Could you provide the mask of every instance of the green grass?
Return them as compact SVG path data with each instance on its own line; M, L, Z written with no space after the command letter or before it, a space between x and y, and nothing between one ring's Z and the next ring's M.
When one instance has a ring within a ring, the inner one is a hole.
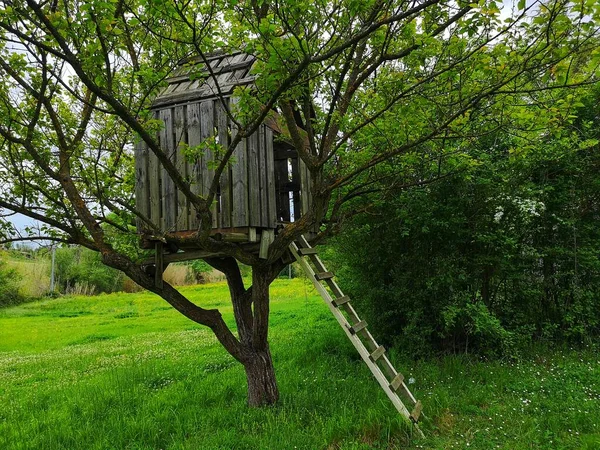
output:
M426 440L410 439L410 429L403 423L321 301L303 280L277 281L272 288L271 346L282 396L280 404L274 408L248 409L245 404L245 379L243 369L219 346L209 331L188 321L155 296L148 294L111 294L91 298L69 297L26 304L0 311L0 449L380 449L411 448L600 449L600 357L596 349L533 352L517 361L484 362L458 356L414 362L391 353L398 368L415 381L411 387L424 404ZM228 323L233 323L224 283L182 289L191 299L207 307L220 307Z

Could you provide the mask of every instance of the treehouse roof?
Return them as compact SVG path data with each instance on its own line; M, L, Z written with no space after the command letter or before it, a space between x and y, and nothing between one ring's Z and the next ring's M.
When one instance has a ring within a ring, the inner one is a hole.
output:
M254 76L250 74L250 70L256 59L254 56L240 52L228 54L222 52L209 55L205 58L207 63L200 57L189 58L181 63L180 67L173 72L172 76L167 79L168 85L158 94L153 103L153 109L161 109L176 104L185 103L218 96L219 92L223 95L230 95L236 86L251 84L254 80Z

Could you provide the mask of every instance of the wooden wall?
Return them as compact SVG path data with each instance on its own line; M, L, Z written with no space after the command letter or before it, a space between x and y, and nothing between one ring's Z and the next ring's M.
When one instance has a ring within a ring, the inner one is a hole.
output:
M281 219L277 217L276 204L275 169L273 131L263 124L254 134L240 143L234 152L233 161L222 175L215 202L212 207L213 215L212 229L244 227L274 228ZM215 98L169 107L155 111L155 117L165 123L159 134L160 146L166 150L171 160L185 177L191 180L191 189L202 196L207 195L214 173L217 156L206 149L203 155L193 162L186 161L182 149L184 145L195 146L201 144L207 137L215 136L226 148L231 140L232 127L221 102ZM136 198L137 208L168 232L193 230L198 229L199 223L187 200L175 187L171 179L158 163L154 154L143 144L138 144L135 149L136 157ZM303 172L302 188L309 189L304 164L296 162L297 169ZM305 211L309 202L302 202Z

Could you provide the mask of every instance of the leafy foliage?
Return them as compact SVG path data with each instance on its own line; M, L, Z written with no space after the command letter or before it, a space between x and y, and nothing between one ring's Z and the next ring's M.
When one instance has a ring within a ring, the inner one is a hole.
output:
M70 293L80 293L84 292L89 294L100 293L108 293L122 290L124 277L122 273L103 264L99 254L90 250L80 247L65 247L56 250L56 271L57 283L61 292Z
M19 292L18 284L20 279L19 276L15 270L8 267L5 261L4 261L0 255L0 307L16 304L23 300L23 299Z
M372 214L354 218L348 234L337 239L338 263L345 272L344 280L354 295L370 313L370 323L405 349L422 355L433 350L476 351L487 354L504 354L516 345L534 339L580 341L589 340L600 333L600 296L597 287L600 282L600 260L597 250L600 246L600 186L597 175L600 158L598 143L598 119L587 106L597 103L598 91L586 91L582 96L582 107L572 120L539 137L536 143L501 133L471 142L471 150L460 170L432 184L396 191L384 198L377 198L368 209ZM436 167L428 167L420 175L428 178Z

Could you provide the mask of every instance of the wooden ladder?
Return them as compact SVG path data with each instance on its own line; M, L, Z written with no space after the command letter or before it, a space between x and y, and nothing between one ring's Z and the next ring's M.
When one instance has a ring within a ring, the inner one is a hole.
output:
M384 347L379 345L368 330L366 321L361 320L351 304L349 297L344 294L333 279L334 275L328 271L318 256L316 249L310 246L303 236L289 246L291 252L326 303L334 316L375 377L386 394L400 414L413 425L420 437L425 437L417 424L421 415L422 406L421 402L416 400L406 385L402 374L397 372L387 357ZM398 395L398 391L402 393L414 407L411 413ZM325 286L329 286L329 291Z

